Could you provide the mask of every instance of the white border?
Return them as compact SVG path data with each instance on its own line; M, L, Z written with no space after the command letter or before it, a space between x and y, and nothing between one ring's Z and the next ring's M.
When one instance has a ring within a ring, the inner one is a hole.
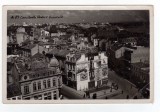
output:
M119 6L108 6L100 5L102 6L95 5L93 6L4 6L3 9L3 78L3 101L4 103L19 104L25 104L29 103L36 104L34 103L43 104L47 104L45 103L52 104L92 104L97 104L116 103L120 104L133 103L153 103L154 83L153 85L154 71L154 62L153 58L154 54L153 43L154 39L153 34L154 30L153 29L153 17L154 19L153 10L153 6L149 5L141 6L133 6L129 5ZM28 100L6 100L6 61L6 50L7 46L6 48L7 30L7 10L149 10L150 12L150 76L151 94L150 92L151 97L150 99L136 100L115 100L117 99L112 100L108 99L108 100L70 100L58 100L50 101L42 100L44 101Z

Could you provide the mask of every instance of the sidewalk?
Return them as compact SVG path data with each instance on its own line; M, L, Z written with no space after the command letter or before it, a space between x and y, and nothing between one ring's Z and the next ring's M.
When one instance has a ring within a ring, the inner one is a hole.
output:
M107 96L107 98L121 94L122 94L122 90L119 88L118 90L112 89L112 92L110 88L112 83L111 81L108 81L108 85L107 83L108 87L109 88L105 87L108 89L104 89L99 91L91 92L90 95L91 100L94 93L95 94L96 92L97 96L97 99L105 99Z

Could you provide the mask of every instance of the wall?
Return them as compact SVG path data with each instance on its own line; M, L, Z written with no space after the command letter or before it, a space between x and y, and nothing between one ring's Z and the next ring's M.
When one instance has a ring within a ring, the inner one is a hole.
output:
M121 48L114 52L117 52L115 53L115 57L118 58L122 57L124 54L125 49L126 48L122 47Z
M133 50L135 51L131 54L131 63L141 62L148 61L149 61L149 55L150 57L149 52L149 48L141 47L137 47L137 50Z
M17 43L20 45L24 40L24 34L22 33L17 33L16 36Z
M77 84L77 90L84 90L88 89L89 75L89 69L88 58L85 57L85 55L81 55L81 58L77 61L76 66L76 70Z

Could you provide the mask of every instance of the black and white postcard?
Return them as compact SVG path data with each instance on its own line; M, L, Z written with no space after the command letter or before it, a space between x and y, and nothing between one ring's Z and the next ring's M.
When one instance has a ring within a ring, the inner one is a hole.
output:
M4 103L84 103L140 103L138 102L146 103L153 102L153 38L153 6L4 6L3 9L3 99Z

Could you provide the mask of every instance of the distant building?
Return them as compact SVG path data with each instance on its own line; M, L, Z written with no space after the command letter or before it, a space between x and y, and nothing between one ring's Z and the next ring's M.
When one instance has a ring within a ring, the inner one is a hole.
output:
M123 44L129 44L133 46L136 46L137 45L137 41L136 41L135 37L131 37L127 38L124 38L120 39L120 42Z
M43 29L41 31L41 36L50 36L50 33L47 31Z
M60 36L57 29L55 25L54 25L50 27L50 34L51 38L53 36Z
M43 42L47 42L48 39L46 39L46 36L40 36L38 40L38 41Z
M37 44L30 44L20 47L21 54L19 55L27 57L32 56L39 52L40 53L42 53L44 50L45 49L41 46Z
M77 43L77 49L79 50L83 50L88 48L88 42L84 41L80 41L82 42Z
M66 34L66 29L59 29L58 32L59 36L67 35Z
M16 38L17 42L20 46L22 42L23 42L27 39L28 39L27 33L25 32L25 28L20 27L17 29Z

